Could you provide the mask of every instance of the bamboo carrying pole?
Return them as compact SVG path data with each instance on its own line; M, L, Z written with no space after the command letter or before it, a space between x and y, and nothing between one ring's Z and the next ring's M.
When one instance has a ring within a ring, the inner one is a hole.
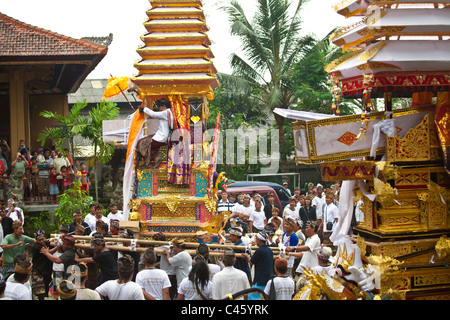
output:
M106 243L118 242L126 245L130 245L134 242L136 245L159 246L168 245L171 243L168 241L144 240L135 239L117 238L104 238ZM226 244L207 244L208 248L213 249L226 249L241 250L245 250L248 248L245 246L241 246ZM72 235L77 240L88 241L92 240L92 236L84 236ZM191 242L185 242L185 246L189 248L197 248L199 245L199 243ZM118 251L130 251L128 247L114 246L109 245L108 248L114 250L112 247L116 247L121 249ZM270 247L273 251L273 252L278 254L280 250L276 247ZM210 251L210 255L223 254L222 252ZM143 249L138 252L142 252L148 249L144 247L136 247L136 249ZM255 246L251 246L251 250L255 250L259 247ZM195 256L195 250L188 250L188 252L192 251ZM52 234L51 237L56 237L59 235Z

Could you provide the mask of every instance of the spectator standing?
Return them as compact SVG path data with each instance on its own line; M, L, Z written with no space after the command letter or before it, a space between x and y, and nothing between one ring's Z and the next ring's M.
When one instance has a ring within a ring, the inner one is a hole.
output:
M264 226L267 222L264 211L262 209L262 205L261 201L257 200L255 203L255 209L250 213L249 222L249 227L252 233L257 233L263 230Z
M55 167L52 167L49 171L49 193L50 199L52 203L56 203L57 197L57 196L59 193L58 182L57 177L59 176L57 172Z
M334 203L335 196L333 192L328 192L325 199L326 203L324 208L323 219L319 228L319 230L323 230L323 243L331 243L329 239L334 229L334 228L338 221L339 216L339 212L338 208Z
M109 206L109 209L110 211L107 217L110 221L118 221L118 222L123 220L123 212L117 209L117 205L115 203L111 203Z
M225 191L221 191L221 195L220 193L221 198L222 199L218 200L218 204L217 213L219 214L225 211L232 212L233 206L234 208L234 203L228 199L228 193Z
M50 156L50 151L49 149L45 149L42 156L38 155L39 178L38 182L39 190L39 196L40 200L43 200L43 197L48 197L49 193L49 171L54 165L53 159Z
M12 226L14 221L11 217L7 216L4 208L0 208L0 217L1 225L3 232L3 238L9 234L13 233L13 228Z
M158 269L155 267L157 260L157 256L152 248L146 250L143 256L143 260L145 268L138 273L136 277L136 283L141 286L144 296L146 300L170 300L169 291L171 284L168 274L164 270Z
M289 200L289 204L284 208L283 215L283 219L290 217L296 220L300 219L299 218L299 214L296 206L297 204L296 198L292 197Z
M80 164L80 169L77 173L77 177L80 179L81 185L81 190L86 192L87 195L89 195L90 180L89 179L89 173L84 162Z
M273 208L277 208L279 213L280 208L279 207L276 203L275 205L275 198L273 194L272 193L268 193L267 197L267 201L264 207L264 210L267 221L269 222L269 219L271 219L273 215Z
M76 227L81 225L83 228L83 235L88 236L91 232L90 228L88 224L82 220L82 215L81 211L78 211L78 210L73 213L73 222L69 224L69 232L70 234L74 234L76 230Z
M15 201L12 199L8 199L7 209L5 210L6 214L6 216L10 217L13 221L20 221L22 224L23 227L24 221L24 214L22 209L16 205Z
M90 212L85 216L84 221L85 222L88 224L91 231L91 232L95 230L96 214L96 208L97 204L93 203L92 202L89 206L89 208Z
M305 199L305 206L301 207L299 213L299 215L303 225L302 230L304 232L306 225L307 221L312 221L316 222L317 219L316 214L316 210L312 204L312 197L310 196L306 196Z

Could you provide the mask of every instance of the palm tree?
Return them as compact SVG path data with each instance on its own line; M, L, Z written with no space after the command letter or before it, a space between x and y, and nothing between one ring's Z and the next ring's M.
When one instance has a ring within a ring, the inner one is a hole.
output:
M40 112L40 116L49 119L54 119L56 122L56 126L52 127L46 127L39 135L38 140L43 147L47 140L53 141L57 149L61 151L64 149L64 144L67 143L69 144L70 152L71 157L73 158L75 149L74 142L74 138L77 134L75 128L80 122L81 118L80 113L87 105L86 101L81 102L77 102L71 109L68 116L65 117L55 112L47 111Z
M290 14L292 3L288 0L257 0L257 9L252 22L248 20L242 8L237 0L232 0L221 8L228 14L231 29L231 34L239 37L242 43L244 58L235 53L230 56L230 63L233 71L233 75L240 78L255 88L255 94L260 107L266 107L268 112L272 111L276 108L288 108L295 102L295 96L293 92L291 79L288 75L293 65L302 54L304 49L313 39L308 36L300 36L301 23L300 12L305 0L299 0L292 14ZM279 131L280 146L285 145L284 118L274 113L277 127ZM282 154L282 158L286 159L286 154Z

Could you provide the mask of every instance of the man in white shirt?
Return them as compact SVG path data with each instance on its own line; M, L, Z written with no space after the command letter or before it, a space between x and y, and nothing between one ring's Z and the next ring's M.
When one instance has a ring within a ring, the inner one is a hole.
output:
M323 217L321 225L323 229L323 235L324 243L329 241L329 239L338 221L339 215L339 211L338 207L334 203L334 193L328 192L325 199L326 204L324 207Z
M156 132L152 137L152 141L150 147L150 158L154 158L155 164L161 159L156 154L160 148L168 143L168 139L170 134L170 129L173 128L173 115L170 109L171 105L169 100L161 99L155 102L155 103L159 111L154 111L147 107L146 100L145 100L144 104L139 107L140 112L145 112L150 118L159 120L158 128Z
M89 207L90 207L90 212L85 216L84 221L86 223L87 223L91 230L92 231L90 232L95 231L95 227L96 217L95 218L96 210L96 205L95 203L91 203Z
M122 221L123 219L123 212L117 209L117 205L113 203L111 203L109 207L110 211L110 212L107 216L107 218L111 221L109 222L116 221Z
M128 255L124 255L123 257L119 258L117 263L118 267L118 271L119 279L115 280L110 280L105 282L95 289L101 296L108 297L109 300L145 300L143 292L141 286L131 280L134 274L134 260Z
M250 286L246 273L238 269L234 268L234 264L236 259L234 251L231 249L226 249L224 253L223 262L225 266L223 270L219 272L213 277L212 282L212 295L214 300L222 299L228 295L236 293L246 289L250 288ZM243 300L243 297L239 297L238 300Z
M242 205L237 206L235 211L234 211L230 217L232 218L239 217L239 219L247 223L249 219L251 213L255 208L250 203L251 198L249 194L244 194L243 197L243 201Z
M290 255L302 258L296 270L296 273L301 274L303 273L305 269L312 269L318 265L318 254L321 248L321 242L319 237L317 233L318 227L316 223L312 221L308 221L306 225L305 232L307 237L308 237L304 245L296 246L296 252L290 252L293 248L292 247L286 248Z
M296 220L298 220L300 219L298 210L297 209L296 205L297 203L295 198L291 197L289 200L289 203L285 208L283 212L283 219L290 217Z
M164 254L165 254L169 264L175 268L176 277L177 281L177 287L180 285L181 281L189 275L190 268L192 265L192 258L190 254L185 250L185 241L181 239L176 238L172 241L173 247L173 252L174 254L171 258L169 250L164 250Z
M4 296L13 300L32 300L32 296L31 289L25 285L29 280L32 268L32 263L26 259L25 261L21 261L15 264L14 269L14 280L10 282L7 282L4 294Z
M169 289L171 285L169 278L166 272L160 269L156 269L155 266L157 259L154 250L150 248L145 251L143 258L145 268L138 273L136 277L136 283L142 287L143 293L146 300L170 300L169 293Z
M322 220L323 216L323 207L325 203L325 197L323 194L323 188L319 187L321 185L318 185L318 187L313 189L312 194L313 192L313 199L311 203L311 205L315 208L316 212L316 216L317 220Z

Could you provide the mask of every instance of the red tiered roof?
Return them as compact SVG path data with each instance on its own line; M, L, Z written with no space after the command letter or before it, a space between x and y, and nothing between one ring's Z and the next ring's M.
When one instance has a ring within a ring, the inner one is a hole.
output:
M107 47L92 43L82 39L76 39L53 32L45 29L30 25L10 17L4 14L0 13L0 60L4 60L6 57L13 58L22 57L62 56L87 55L106 55L108 49Z

